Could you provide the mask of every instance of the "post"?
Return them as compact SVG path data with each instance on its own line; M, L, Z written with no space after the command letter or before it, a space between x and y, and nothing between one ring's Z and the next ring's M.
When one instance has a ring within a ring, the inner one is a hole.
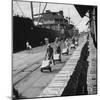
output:
M42 12L42 16L46 8L47 4L48 3L46 3L44 8ZM40 21L41 21L42 17L40 17L38 21L38 26Z
M32 0L30 3L31 7L31 10L32 22L34 26L34 20L33 13L33 9Z
M90 12L90 27L91 37L92 37L95 48L97 48L97 44L96 35L97 34L96 31L96 23L95 22L96 18L96 14L95 10L96 8L94 6L93 8Z
M95 34L97 34L96 31L96 22L95 24L96 18L96 11L95 10L96 8L94 6L93 11L93 26L95 37L95 42L96 40L97 35Z

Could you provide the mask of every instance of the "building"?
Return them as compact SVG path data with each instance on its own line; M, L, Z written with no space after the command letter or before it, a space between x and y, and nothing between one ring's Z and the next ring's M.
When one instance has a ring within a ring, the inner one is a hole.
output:
M51 12L50 10L46 10L46 13L41 14L41 17L38 17L34 18L34 21L38 22L39 20L39 23L43 23L42 24L38 24L39 27L50 29L60 31L60 30L65 28L68 24L68 20L64 18L63 13L63 11L55 12Z

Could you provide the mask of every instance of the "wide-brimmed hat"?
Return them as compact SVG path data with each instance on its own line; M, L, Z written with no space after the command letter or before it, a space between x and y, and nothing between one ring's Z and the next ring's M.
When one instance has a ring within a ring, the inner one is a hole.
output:
M50 39L46 38L43 40L47 41Z

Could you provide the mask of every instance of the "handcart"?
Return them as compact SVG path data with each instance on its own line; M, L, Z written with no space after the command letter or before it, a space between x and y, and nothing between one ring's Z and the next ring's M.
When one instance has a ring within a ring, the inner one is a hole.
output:
M60 61L61 63L61 54L54 54L54 63L56 61Z
M68 56L69 52L69 48L68 47L63 49L62 50L62 54L67 54Z
M43 59L42 64L40 68L40 71L43 72L43 70L49 70L51 73L51 65L50 67L51 61L49 60L44 60Z
M71 48L75 48L74 49L76 48L75 45L75 44L71 44Z

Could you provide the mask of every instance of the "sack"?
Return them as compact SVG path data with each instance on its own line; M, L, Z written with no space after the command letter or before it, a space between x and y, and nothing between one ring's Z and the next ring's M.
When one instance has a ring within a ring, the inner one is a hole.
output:
M75 47L75 45L73 44L71 44L71 47Z
M50 60L43 60L42 63L41 68L44 67L46 67L50 65Z
M77 43L79 42L75 42L75 45L79 44Z
M54 60L59 60L60 58L60 54L54 54Z
M64 48L62 51L62 53L66 53L68 50L68 48Z

